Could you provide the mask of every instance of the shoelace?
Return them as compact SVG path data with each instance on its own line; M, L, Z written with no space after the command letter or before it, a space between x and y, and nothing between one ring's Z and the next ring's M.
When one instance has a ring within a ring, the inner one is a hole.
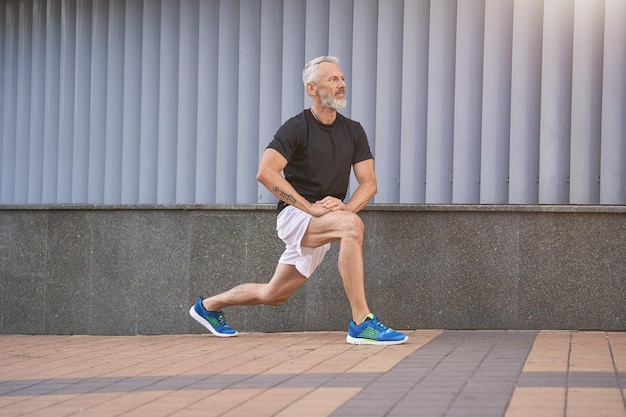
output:
M383 324L375 317L372 321L372 324L376 329L377 330L384 333L392 331L393 330Z
M218 312L217 319L220 324L224 326L227 326L225 322L224 316L222 312L220 312L222 311Z

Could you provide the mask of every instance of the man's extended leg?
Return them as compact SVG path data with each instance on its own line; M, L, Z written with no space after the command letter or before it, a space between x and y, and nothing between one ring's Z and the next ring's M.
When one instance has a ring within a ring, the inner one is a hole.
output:
M203 300L203 306L210 311L218 311L226 307L236 305L255 305L262 304L275 306L284 304L291 295L301 286L306 282L306 278L296 270L295 266L278 263L274 275L268 283L245 283L237 286L225 292L213 296Z
M227 291L204 300L200 297L197 303L189 309L189 315L215 335L221 337L234 336L238 333L227 325L222 310L225 307L236 305L255 305L259 304L276 305L282 305L307 279L298 272L294 266L279 263L273 276L269 283L264 284L256 283L247 283L239 285Z

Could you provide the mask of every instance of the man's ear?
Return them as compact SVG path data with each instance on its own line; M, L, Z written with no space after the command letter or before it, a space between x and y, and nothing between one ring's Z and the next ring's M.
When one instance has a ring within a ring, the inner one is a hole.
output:
M310 82L306 84L306 91L308 95L312 96L316 96L317 94L317 90L315 84L312 82Z

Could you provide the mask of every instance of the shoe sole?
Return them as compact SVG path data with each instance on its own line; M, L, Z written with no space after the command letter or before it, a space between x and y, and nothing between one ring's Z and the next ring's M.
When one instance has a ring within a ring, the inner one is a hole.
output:
M358 338L353 337L349 335L346 338L347 343L357 345L395 345L404 343L408 340L408 336L401 340L393 341L379 341L370 339Z
M196 312L194 306L192 306L189 311L190 316L216 336L221 337L229 337L236 336L237 332L232 334L222 333L218 332L210 323Z

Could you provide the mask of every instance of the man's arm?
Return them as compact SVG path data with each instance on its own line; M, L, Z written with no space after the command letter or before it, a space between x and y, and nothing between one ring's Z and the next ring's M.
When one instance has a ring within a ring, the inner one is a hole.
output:
M377 184L374 165L374 159L369 159L359 162L353 166L355 176L359 185L352 195L350 199L346 204L346 210L356 213L366 206L367 204L377 192Z
M271 148L265 150L261 159L256 179L279 199L312 215L317 217L327 213L329 210L318 204L312 204L299 194L283 176L281 171L287 166L287 161L279 152Z

